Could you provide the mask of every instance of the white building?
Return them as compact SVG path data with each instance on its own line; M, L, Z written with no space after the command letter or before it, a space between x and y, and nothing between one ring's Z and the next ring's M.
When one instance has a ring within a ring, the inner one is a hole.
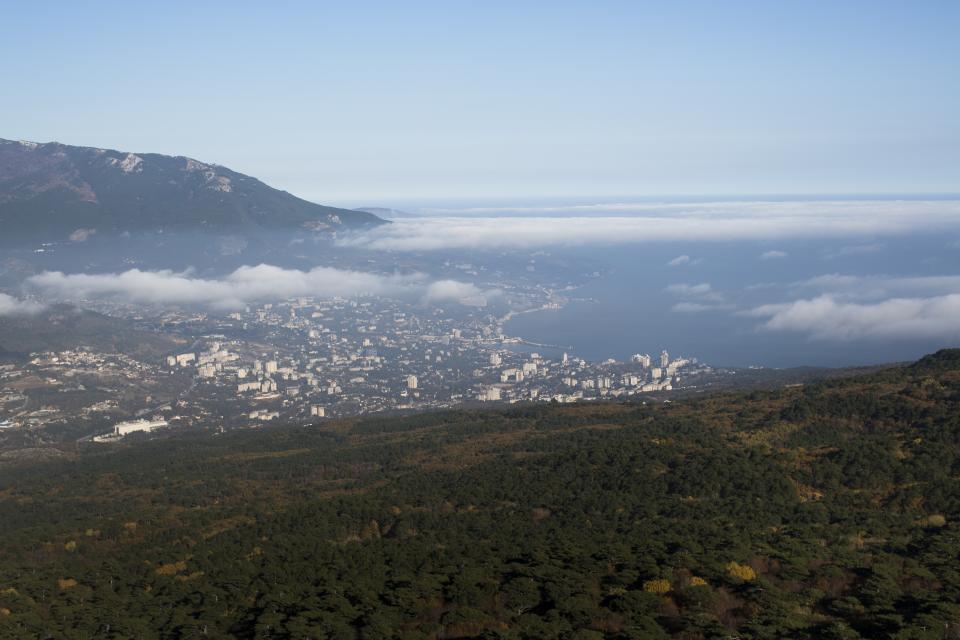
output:
M510 368L502 371L500 377L500 383L515 382L522 382L524 379L524 372L516 368Z
M411 375L406 377L406 385L408 389L418 389L418 379L416 375Z
M185 353L175 356L176 364L182 367L185 366L196 359L196 353Z
M482 401L501 401L501 388L491 386L487 388L480 394L479 399Z
M652 359L650 355L644 354L634 354L631 359L634 363L638 363L645 368L649 368L652 363Z
M141 419L114 424L114 434L117 436L124 436L130 433L137 432L151 432L152 430L168 426L168 422L162 419L150 420Z
M312 405L310 409L310 415L318 417L325 417L325 407L317 405Z

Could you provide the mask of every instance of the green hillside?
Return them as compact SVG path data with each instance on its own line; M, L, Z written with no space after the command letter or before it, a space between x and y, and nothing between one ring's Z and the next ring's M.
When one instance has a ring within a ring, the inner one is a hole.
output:
M957 638L960 629L960 351L944 351L914 364L860 377L772 391L723 394L661 405L623 404L523 407L505 411L464 411L182 438L71 452L61 461L0 468L0 637L19 638L797 638Z
M88 347L104 353L123 353L139 358L155 361L185 343L183 339L152 331L138 330L128 321L64 304L58 304L31 315L0 316L0 358L24 358L32 352L67 350Z

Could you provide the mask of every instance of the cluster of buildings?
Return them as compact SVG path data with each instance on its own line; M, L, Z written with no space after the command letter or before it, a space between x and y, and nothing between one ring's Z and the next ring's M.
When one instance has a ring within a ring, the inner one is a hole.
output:
M122 353L103 353L85 348L33 353L26 362L0 364L0 420L9 427L37 428L88 423L100 429L141 410L149 403L175 391L175 387L168 384L167 377L159 363L145 363Z
M572 402L671 390L684 370L697 365L694 361L662 354L655 360L648 355L637 355L629 362L592 363L563 354L551 357L518 349L515 340L503 335L499 318L471 313L456 317L434 308L418 308L389 299L366 298L325 300L299 299L280 304L269 304L232 314L217 334L201 337L194 350L170 355L166 360L167 369L188 375L195 381L194 401L234 409L222 418L227 425L254 425L277 420L294 422L394 410L445 408L475 402Z
M377 297L350 299L299 299L253 307L227 316L168 311L154 323L157 330L182 336L189 347L145 364L121 354L99 354L86 349L37 354L25 365L0 367L0 422L13 426L38 426L64 420L86 420L105 443L167 427L249 428L273 422L298 423L377 412L447 408L471 403L570 402L623 397L671 390L688 374L703 368L694 360L637 354L627 362L608 361L593 363L561 353L532 352L502 332L503 319L478 306L461 306L453 310ZM51 394L31 394L31 384L60 390L74 401L39 405L35 398Z
M548 359L537 353L530 353L519 365L499 369L499 383L484 387L476 393L476 399L483 401L549 401L565 403L591 399L616 398L651 392L672 390L682 371L697 366L697 362L684 358L670 359L666 351L660 355L659 366L654 366L651 357L647 355L634 356L628 364L610 360L601 363L590 363L580 358L571 358L565 353L557 360ZM490 363L495 366L503 364L505 358L514 358L501 352L496 352L490 355Z

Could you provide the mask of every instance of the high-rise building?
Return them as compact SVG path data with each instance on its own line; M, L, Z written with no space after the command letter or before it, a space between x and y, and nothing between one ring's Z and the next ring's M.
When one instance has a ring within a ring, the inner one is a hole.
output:
M409 375L406 380L406 384L408 389L418 389L418 378L414 375Z
M667 350L662 350L660 356L660 366L665 369L669 363L669 356Z
M646 354L634 354L631 359L634 363L638 363L645 368L649 368L652 364L652 360L650 356Z

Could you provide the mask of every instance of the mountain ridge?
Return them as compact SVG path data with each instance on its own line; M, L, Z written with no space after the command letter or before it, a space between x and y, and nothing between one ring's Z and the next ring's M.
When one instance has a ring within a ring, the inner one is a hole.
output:
M0 138L0 220L7 238L58 240L85 240L90 234L148 231L254 231L260 229L299 228L326 234L385 223L373 214L317 204L272 187L258 179L222 166L187 157L68 145L57 142L12 141Z

